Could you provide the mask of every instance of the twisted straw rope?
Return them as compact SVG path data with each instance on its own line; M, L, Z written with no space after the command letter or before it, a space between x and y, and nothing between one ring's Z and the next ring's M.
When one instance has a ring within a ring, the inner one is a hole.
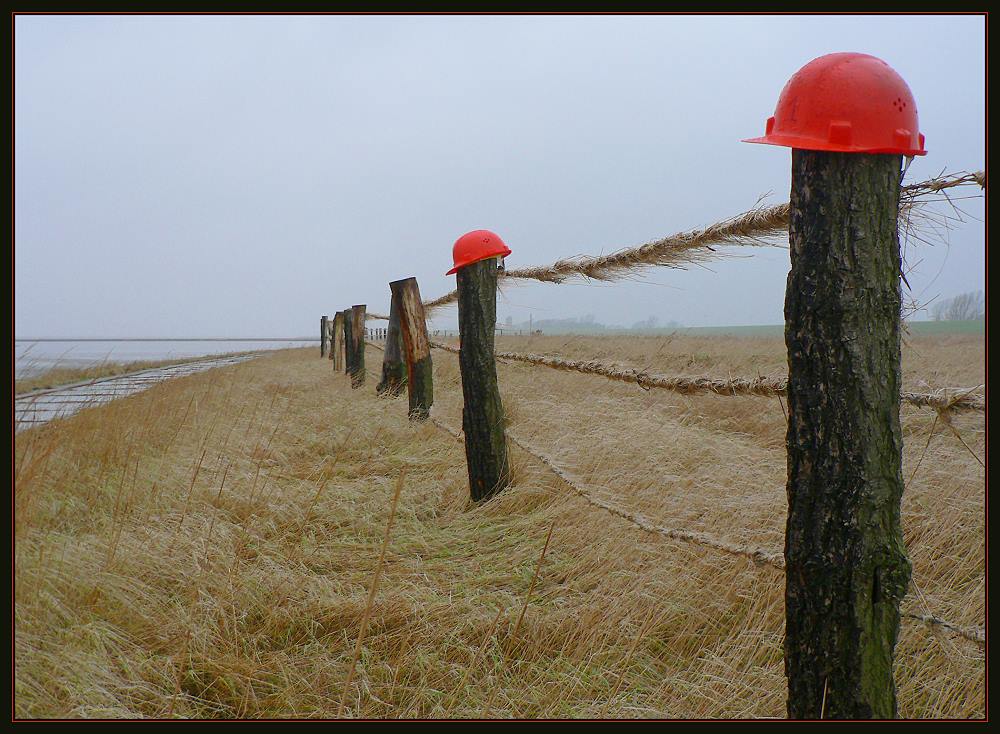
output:
M964 172L939 176L920 182L902 187L902 200L912 199L928 193L934 193L950 188L967 185L977 185L982 189L986 189L986 176L984 170L974 172Z
M590 504L621 518L645 532L709 547L730 554L749 558L759 565L765 565L784 572L785 561L782 553L731 542L705 533L656 525L643 515L630 512L594 496L565 471L556 465L550 458L534 448L530 447L507 431L506 436L513 443L537 459L554 473L577 494ZM985 645L985 627L964 627L930 614L901 611L901 617L921 622L929 626L937 626L942 628L980 645ZM462 440L462 433L430 416L432 423L458 440Z
M930 626L939 626L960 636L981 645L985 645L986 640L984 627L966 627L960 626L942 619L932 614L922 614L911 612L901 612L901 616L910 619L922 622Z
M730 396L749 395L769 397L786 395L788 378L780 377L733 378L726 380L698 377L668 376L601 362L596 360L582 361L568 359L557 356L510 352L496 352L494 356L503 360L516 361L560 370L600 375L612 380L635 384L645 389L660 388L683 394L713 394ZM930 407L940 411L985 411L985 400L983 396L973 392L983 386L971 388L943 388L931 393L917 393L905 392L901 394L901 401L919 407ZM431 347L458 354L460 348L432 341Z
M607 255L566 258L549 265L524 268L499 272L500 279L529 279L553 283L561 283L572 277L606 281L621 280L646 267L684 268L688 265L722 256L712 246L761 246L770 244L768 239L786 232L789 219L789 202L768 208L756 208L704 228L677 233L645 244L620 250ZM901 188L900 207L904 214L924 196L960 186L975 185L985 189L986 179L984 171L943 175ZM457 289L424 303L425 314L458 301ZM373 314L372 318L387 318Z
M785 567L783 555L777 552L734 543L703 533L655 525L642 515L632 513L595 497L577 483L570 475L555 464L550 458L516 438L509 431L505 434L516 445L539 460L587 502L625 520L643 531L662 535L670 538L707 546L731 554L749 558L759 565L767 565L783 571ZM902 617L942 628L980 645L985 645L985 627L964 627L930 614L901 611ZM461 442L462 433L430 416L429 421ZM454 348L433 345L451 351L458 351ZM368 343L382 352L382 347ZM374 372L368 371L374 377L378 377Z

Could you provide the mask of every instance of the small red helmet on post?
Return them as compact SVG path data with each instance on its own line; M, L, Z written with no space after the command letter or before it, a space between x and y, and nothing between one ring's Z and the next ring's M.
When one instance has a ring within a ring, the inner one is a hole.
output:
M868 54L841 52L822 56L808 63L792 76L781 92L774 114L767 122L765 136L742 141L830 152L899 154L907 156L925 155L924 135L919 132L917 110L913 96L905 81L884 61Z
M487 230L475 230L465 234L456 241L453 247L453 261L454 267L445 274L451 275L461 268L492 257L504 257L511 254L511 251L497 234Z

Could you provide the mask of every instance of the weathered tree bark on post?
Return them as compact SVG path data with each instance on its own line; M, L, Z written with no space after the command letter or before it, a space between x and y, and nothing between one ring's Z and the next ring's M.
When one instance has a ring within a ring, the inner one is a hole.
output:
M366 332L365 323L366 305L354 305L347 315L351 325L350 331L352 362L350 369L351 383L352 388L361 387L365 381L365 338Z
M402 338L400 326L400 312L399 297L393 292L391 299L390 310L385 342L381 381L375 389L378 394L393 397L400 395L407 379L406 366L404 362ZM378 331L380 339L382 331L381 327Z
M325 316L321 316L320 323L321 345L321 358L325 356L326 350L327 328L327 316L323 315Z
M505 433L505 416L499 392L494 353L494 331L496 319L497 262L494 257L461 267L457 272L458 310L460 333L460 366L464 402L463 424L471 497L476 501L488 499L511 482Z
M389 284L392 297L392 307L398 307L399 328L406 365L406 382L408 390L409 404L408 413L411 420L424 420L428 418L430 409L433 403L433 380L430 344L427 332L425 314L416 278L410 278L394 281Z
M337 312L334 317L331 329L330 343L331 357L334 363L332 368L336 371L342 368L343 350L343 312Z
M789 234L791 265L785 299L785 337L789 363L787 448L786 605L785 666L788 683L788 715L793 718L892 718L897 712L892 664L900 619L899 607L911 577L899 519L902 494L900 408L900 252L897 223L900 189L901 156L822 152L793 149Z
M344 350L344 370L346 375L349 376L353 373L353 347L354 341L352 337L352 312L350 308L343 311L343 328Z

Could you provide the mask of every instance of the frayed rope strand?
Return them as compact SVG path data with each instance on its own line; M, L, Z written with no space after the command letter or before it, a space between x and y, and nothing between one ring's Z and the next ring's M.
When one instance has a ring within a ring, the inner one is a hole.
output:
M550 458L536 448L530 446L507 431L507 438L514 444L539 461L557 476L578 495L588 503L620 518L642 531L663 536L672 539L709 547L727 554L748 558L758 565L770 567L783 572L785 568L785 561L782 552L735 543L704 533L685 529L658 526L641 514L631 512L596 497ZM985 627L965 627L945 620L932 614L921 614L903 610L900 617L921 622L928 626L941 628L980 645L985 645ZM464 438L461 432L431 417L429 421L461 442Z
M788 231L789 207L788 202L773 207L753 209L704 228L677 233L642 245L622 249L607 255L566 258L549 265L500 271L500 279L528 279L561 284L572 277L604 281L621 280L647 267L684 268L689 265L722 257L713 246L762 246L774 244L771 239ZM977 171L943 175L921 182L901 187L900 205L903 217L924 197L957 187L975 185L985 189L986 183L985 172ZM457 301L457 289L444 295L422 303L426 314ZM373 314L369 318L386 320L385 316Z
M714 394L726 396L745 396L749 395L766 397L783 396L787 391L787 377L757 377L751 378L734 377L727 380L698 377L669 376L606 363L595 360L584 361L530 353L496 352L495 357L502 360L515 361L560 370L599 375L612 380L635 384L645 389L660 388L683 394ZM929 393L901 392L901 401L918 407L928 407L941 411L985 411L985 397L974 392L983 386L971 388L945 388ZM431 347L458 354L460 348L431 341Z

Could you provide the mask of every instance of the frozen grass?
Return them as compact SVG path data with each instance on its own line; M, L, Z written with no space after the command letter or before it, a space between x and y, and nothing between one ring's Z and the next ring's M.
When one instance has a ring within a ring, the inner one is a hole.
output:
M338 712L351 717L779 717L784 715L781 571L695 544L647 534L579 497L529 452L513 448L514 486L481 508L469 506L462 444L432 424L407 422L405 399L377 399L372 378L358 391L310 349L275 352L249 362L158 384L147 391L16 436L15 452L15 712L18 716L185 717L332 717ZM511 433L554 459L597 497L657 522L780 551L784 513L783 415L777 399L678 395L515 363L499 367ZM984 471L941 422L904 497L904 524L918 589L904 604L968 626L984 623ZM499 348L613 359L676 374L771 374L785 369L781 339L619 338L505 338ZM973 642L906 620L898 650L897 680L903 717L984 716L984 651ZM983 340L969 336L913 339L905 358L907 386L924 376L935 386L983 383ZM435 350L435 418L452 429L461 425L457 356ZM915 467L934 418L931 411L904 409L905 477ZM969 414L952 419L970 447L984 457L983 417ZM393 525L386 535L395 487L405 471ZM382 354L370 348L367 358L375 371Z

